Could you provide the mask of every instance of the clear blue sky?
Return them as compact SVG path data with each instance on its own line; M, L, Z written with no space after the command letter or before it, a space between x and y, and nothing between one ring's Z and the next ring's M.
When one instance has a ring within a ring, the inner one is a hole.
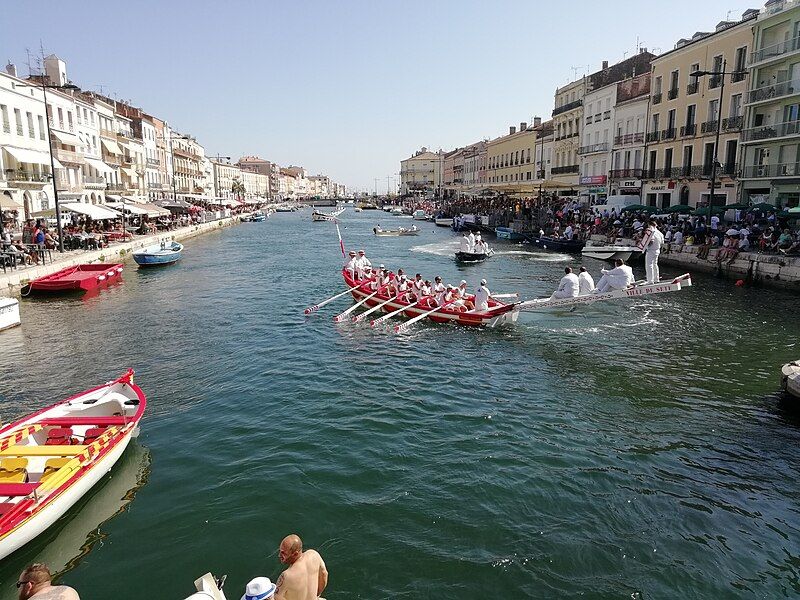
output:
M5 0L0 11L0 60L11 59L26 76L26 47L36 56L40 45L67 61L69 77L84 89L98 89L126 100L197 136L210 154L230 155L257 154L283 165L300 164L313 173L322 172L351 187L373 189L373 178L379 177L378 192L386 189L387 174L397 176L400 161L421 146L447 149L502 134L510 125L552 112L554 89L581 74L597 70L604 58L613 63L634 52L637 42L657 53L669 50L679 38L710 30L724 18L738 19L746 8L761 8L764 4L737 0L673 0L667 3L619 0L540 3L534 0L456 1L313 1L303 2L172 0L130 2Z

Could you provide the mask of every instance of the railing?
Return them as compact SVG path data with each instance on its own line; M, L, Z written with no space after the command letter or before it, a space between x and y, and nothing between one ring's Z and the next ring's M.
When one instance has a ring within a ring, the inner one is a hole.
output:
M653 104L657 104L661 103L662 99L662 93L657 93L652 95L652 102Z
M718 75L714 75L709 78L709 89L714 89L720 86L721 82L721 76Z
M758 127L745 130L741 132L742 141L756 141L800 134L800 120L779 123L769 126Z
M582 100L578 98L578 100L568 103L556 108L552 112L552 116L555 116L576 108L580 107L582 104Z
M16 127L17 135L22 136L24 135L24 130L22 125L21 124L17 124Z
M638 133L628 134L615 136L614 141L614 145L624 145L638 143L642 143L644 140L644 133L639 131Z
M6 176L7 181L22 183L26 182L39 183L45 183L50 180L50 176L46 174L40 174L33 172L21 170L16 171L8 172L7 171Z
M107 129L103 128L100 128L100 132L101 136L105 136L111 138L116 138L116 133L112 130Z
M722 128L724 131L737 130L742 128L744 119L743 120L743 116L739 116L724 118L722 121Z
M716 132L718 122L715 120L711 121L706 121L701 124L701 133L712 133Z
M751 53L749 63L751 64L778 56L800 49L800 37L796 37L788 40L765 47Z
M674 139L676 136L676 130L673 126L672 128L669 128L662 131L661 139L663 140L670 139Z
M787 163L764 165L757 165L745 166L743 170L743 178L792 177L800 175L800 163L795 162L793 163Z
M3 132L6 133L10 134L11 132L10 123L7 121L6 120L3 124Z
M132 132L122 130L117 132L117 137L128 139L134 139L134 136Z
M36 135L35 129L29 123L29 128L28 132L29 136L31 139L35 139Z
M545 170L538 170L537 169L536 174L537 179L544 179L546 174Z
M650 169L643 169L642 172L642 178L645 179L654 179L658 176L660 172L658 169L652 168Z
M672 100L678 97L678 89L677 87L669 89L668 92L668 100Z
M152 158L148 157L146 160L148 166L158 167L160 164L160 160L157 158Z
M600 113L598 113L594 115L594 121L595 123L600 122L602 118L602 114Z
M84 185L88 187L92 187L99 186L105 187L106 183L105 179L102 177L84 175L83 177Z
M696 124L688 124L681 127L680 132L680 136L683 137L688 136L692 136L696 134L697 127Z
M74 126L72 123L68 123L65 128L64 122L59 122L59 125L56 125L55 121L52 116L48 116L48 120L50 127L63 131L74 132Z
M555 167L551 168L551 175L570 174L575 173L579 173L579 165L567 165L569 166Z
M611 111L609 110L607 110L603 112L603 120L607 120L611 118Z
M58 191L73 192L80 191L84 187L78 183L72 183L67 176L61 174L57 174L56 181L56 186Z
M687 95L691 95L697 93L698 89L698 84L699 83L695 82L693 83L689 83L687 86L686 90Z
M732 83L740 82L740 81L744 80L747 75L747 72L741 69L736 69L731 75L731 79Z
M106 164L116 166L121 166L121 159L117 155L105 154L102 159Z
M54 156L58 159L70 163L83 163L83 157L76 152L62 149L58 148L54 148L53 151Z
M116 183L108 183L106 187L107 191L122 191L126 189L126 187L124 184Z
M629 169L615 169L611 170L611 178L640 178L643 176L644 170L639 168Z
M586 124L591 124L593 121L592 115L590 115L586 117Z
M605 143L601 143L580 147L577 152L579 154L585 154L597 152L603 152L608 150L608 142L603 142Z
M752 103L766 100L779 98L795 94L800 92L800 80L792 80L773 84L768 86L761 87L748 92L748 102Z

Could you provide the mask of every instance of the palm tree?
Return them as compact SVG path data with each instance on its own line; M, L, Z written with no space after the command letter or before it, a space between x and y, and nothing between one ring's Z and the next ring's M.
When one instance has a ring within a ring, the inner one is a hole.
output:
M234 178L231 186L231 190L238 200L241 200L246 192L245 185L238 178Z

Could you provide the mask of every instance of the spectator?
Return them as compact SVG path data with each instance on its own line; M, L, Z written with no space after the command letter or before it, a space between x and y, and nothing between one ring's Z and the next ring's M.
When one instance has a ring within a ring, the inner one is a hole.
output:
M66 586L53 586L51 581L52 577L47 566L41 563L34 563L25 568L22 572L16 584L19 591L18 596L20 600L27 600L33 598L39 600L80 600L78 594L73 588Z

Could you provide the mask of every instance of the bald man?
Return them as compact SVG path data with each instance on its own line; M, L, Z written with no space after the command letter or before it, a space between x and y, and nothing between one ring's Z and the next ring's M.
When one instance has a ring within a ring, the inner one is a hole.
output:
M39 600L80 600L78 594L73 588L66 586L53 586L51 580L51 575L47 566L41 563L36 563L29 566L21 573L16 585L18 589L18 596L19 600L26 600L30 599Z
M304 552L301 539L295 533L285 537L282 541L279 548L279 558L281 562L290 566L278 577L275 600L317 600L325 589L328 581L328 573L324 561L317 551L310 549Z

